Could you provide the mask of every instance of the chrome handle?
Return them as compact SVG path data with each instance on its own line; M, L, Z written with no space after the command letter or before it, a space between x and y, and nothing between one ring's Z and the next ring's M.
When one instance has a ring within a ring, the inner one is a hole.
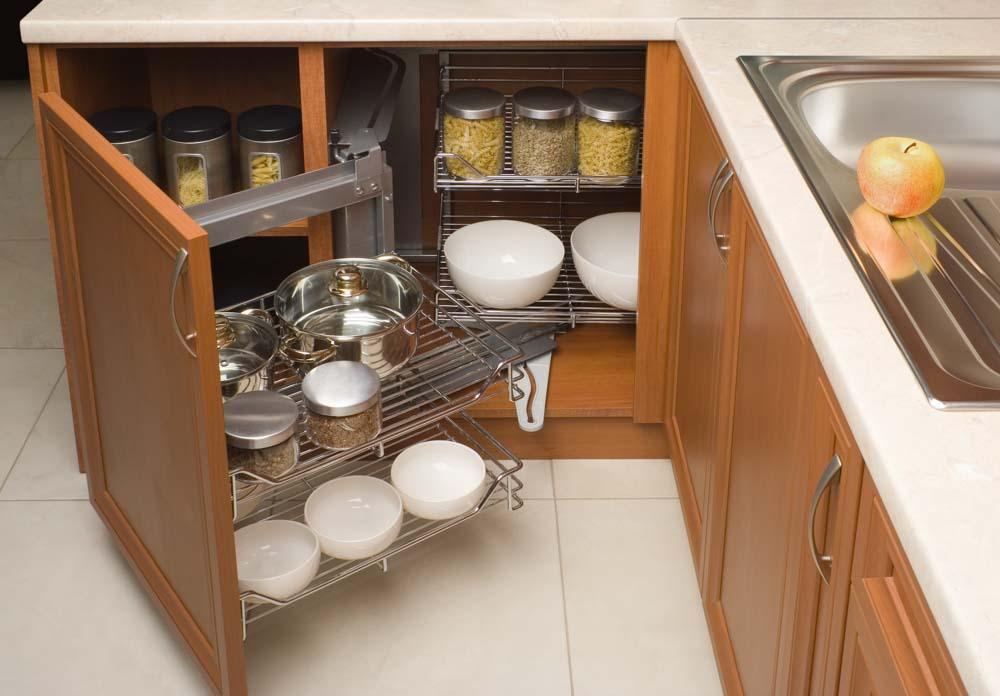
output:
M709 214L709 226L715 240L716 245L723 260L727 259L729 248L729 237L728 232L720 233L717 227L715 218L718 206L726 189L729 185L734 177L734 171L728 164L728 159L726 162L726 169L720 180L715 192L715 197L711 202Z
M183 333L177 319L176 312L176 293L179 280L188 259L188 253L186 249L182 248L178 250L171 278L169 294L169 312L172 322L174 330L179 340L185 349L192 357L197 358L197 354L191 347L188 340L196 336L195 332L186 337Z
M829 584L833 558L829 555L821 555L817 546L815 538L815 519L821 497L826 489L840 476L842 465L839 455L834 454L818 481L811 500L808 527L807 531L812 558L817 569L826 584Z
M729 164L728 157L723 157L713 175L706 200L706 216L707 226L710 233L715 237L715 232L713 214L713 203L718 185L719 181Z

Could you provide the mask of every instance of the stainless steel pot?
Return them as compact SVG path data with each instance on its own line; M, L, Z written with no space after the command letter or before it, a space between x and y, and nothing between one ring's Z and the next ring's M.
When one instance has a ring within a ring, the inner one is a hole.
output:
M409 271L409 265L399 257L389 255L371 259L339 259L311 265L296 272L282 281L275 293L274 310L285 330L281 346L281 352L304 372L317 364L331 360L350 360L362 362L384 377L402 367L415 353L418 341L417 315L423 301L423 291L420 283Z
M223 399L227 399L240 393L270 389L272 382L272 364L279 349L279 341L276 329L271 323L269 315L263 309L246 309L242 313L230 312L216 312L216 337L219 356L220 375Z

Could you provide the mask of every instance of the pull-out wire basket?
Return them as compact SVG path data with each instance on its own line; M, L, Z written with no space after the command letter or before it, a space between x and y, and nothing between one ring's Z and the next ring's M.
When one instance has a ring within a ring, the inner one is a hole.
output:
M305 501L314 489L326 481L346 475L369 475L388 481L394 457L409 445L426 440L451 440L469 446L481 455L486 465L486 480L481 498L472 510L456 518L434 521L418 518L405 512L400 533L391 545L379 554L360 560L342 560L323 556L317 575L306 588L287 600L278 600L251 592L243 592L240 597L243 613L245 639L247 625L366 569L379 565L385 572L388 558L476 516L484 510L498 503L505 502L511 511L524 505L517 495L523 484L514 474L522 468L523 463L466 413L458 413L418 430L386 447L380 455L357 458L299 479L291 486L285 487L280 494L269 494L252 513L239 522L239 526L270 519L303 521Z
M267 484L256 495L273 494L327 468L381 451L387 446L443 418L466 408L486 397L490 386L503 375L508 381L508 397L515 401L522 396L515 384L523 369L515 364L524 356L520 348L469 309L468 304L414 269L413 273L424 287L425 305L418 311L418 351L403 368L382 380L383 427L378 437L370 442L345 451L332 451L317 446L306 436L301 421L298 435L299 461L296 468L276 479L242 468L230 470L234 497L238 482ZM279 357L273 368L273 389L292 398L301 405L301 377L295 367ZM259 307L273 313L273 292L228 308L230 312Z

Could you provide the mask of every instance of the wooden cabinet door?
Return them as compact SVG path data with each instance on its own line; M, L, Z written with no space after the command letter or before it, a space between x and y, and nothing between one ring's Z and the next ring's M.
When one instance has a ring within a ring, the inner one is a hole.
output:
M816 696L836 693L840 670L842 642L851 580L851 568L861 484L864 467L862 459L828 382L814 356L817 376L813 385L813 416L807 485L799 494L811 502L800 522L802 530L792 645L791 665L786 693Z
M734 197L734 214L743 231L742 273L736 292L740 293L735 340L723 356L722 422L720 451L727 453L718 463L712 495L706 594L706 610L726 693L768 696L782 692L789 659L793 593L788 591L797 565L804 480L810 418L811 347L761 233L739 191ZM729 263L738 263L740 254L734 252Z
M111 146L55 93L40 94L39 129L42 138L68 371L80 454L87 471L91 500L142 581L193 652L217 691L227 694L245 694L241 628L223 433L207 234Z
M682 156L677 199L683 207L676 231L672 275L675 289L673 303L670 347L668 353L671 359L667 413L673 460L698 576L701 581L704 519L707 510L711 473L718 454L718 394L728 268L714 236L708 217L713 216L717 229L729 231L731 186L722 187L722 177L726 174L724 150L718 141L708 116L689 78L682 80L681 112L687 120L681 129L682 139L686 144Z

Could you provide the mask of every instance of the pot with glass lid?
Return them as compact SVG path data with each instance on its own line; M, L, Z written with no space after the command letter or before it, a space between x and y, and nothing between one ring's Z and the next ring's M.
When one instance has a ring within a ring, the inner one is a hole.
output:
M255 309L249 309L242 312L217 312L215 316L217 349L218 349L221 386L224 400L241 393L270 389L272 381L272 364L279 348L279 339L266 311Z
M372 259L339 259L313 264L290 275L279 286L274 295L274 310L284 330L281 347L282 353L304 373L317 364L331 360L349 360L361 362L375 370L379 377L385 377L402 367L416 352L418 313L424 299L421 284L409 270L409 265L399 257L388 255Z

